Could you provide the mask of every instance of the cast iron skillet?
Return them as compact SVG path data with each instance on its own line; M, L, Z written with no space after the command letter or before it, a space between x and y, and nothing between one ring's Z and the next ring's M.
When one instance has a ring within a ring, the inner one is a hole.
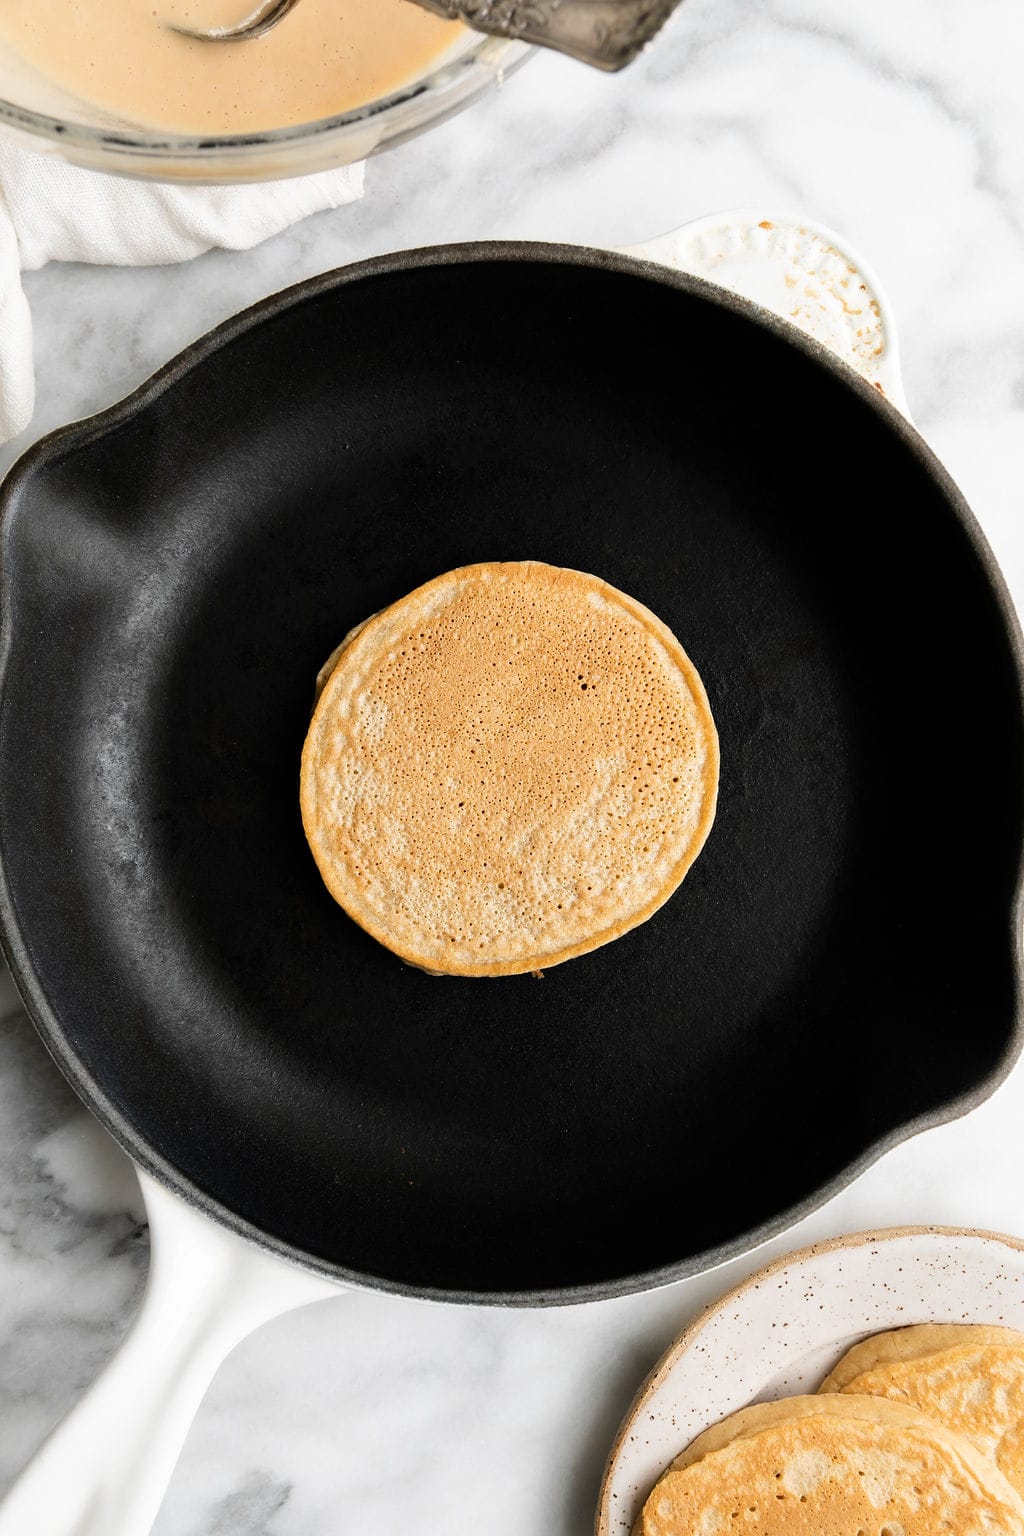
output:
M205 338L123 404L38 444L11 474L4 492L0 851L4 947L37 1029L80 1094L138 1162L224 1224L335 1277L410 1293L519 1303L611 1295L698 1270L792 1222L909 1132L961 1113L992 1091L1019 1051L1022 710L1019 636L998 571L963 500L919 438L887 403L813 344L700 281L619 257L553 246L487 245L408 253L326 275L269 300ZM722 741L719 813L706 849L676 896L644 927L542 979L440 980L405 967L348 920L324 890L301 833L296 775L317 667L351 625L435 574L466 562L527 557L593 571L652 607L677 633L704 676Z

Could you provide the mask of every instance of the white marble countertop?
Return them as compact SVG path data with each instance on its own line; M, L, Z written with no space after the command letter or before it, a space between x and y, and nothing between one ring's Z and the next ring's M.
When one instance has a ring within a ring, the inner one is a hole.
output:
M857 6L835 0L688 0L660 41L625 75L606 79L552 57L538 59L467 115L370 164L362 203L315 218L248 254L214 253L186 266L129 271L53 266L27 278L36 324L39 406L31 432L0 454L0 468L43 430L111 403L197 334L244 304L308 274L381 251L455 239L524 236L610 244L638 241L719 207L759 205L803 212L847 235L880 271L900 324L907 392L917 422L970 498L1019 600L1024 599L1024 14L1019 0L898 0ZM636 1384L672 1336L704 1301L772 1253L841 1231L904 1222L967 1224L1024 1233L1024 1065L969 1118L906 1143L816 1215L756 1257L649 1296L546 1312L464 1310L357 1294L318 1304L264 1327L230 1357L200 1411L157 1526L158 1536L408 1536L588 1536L604 1453ZM148 1250L131 1166L85 1115L52 1066L5 982L0 1002L0 1480L5 1484L114 1348L138 1301ZM685 1222L687 1169L679 1169L679 1221Z

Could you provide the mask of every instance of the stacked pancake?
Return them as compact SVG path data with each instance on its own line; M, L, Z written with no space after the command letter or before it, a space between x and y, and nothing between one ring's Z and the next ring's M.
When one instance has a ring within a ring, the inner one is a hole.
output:
M719 741L698 672L671 631L648 608L594 576L533 561L465 566L435 579L353 629L320 673L321 690L302 755L301 804L306 837L329 892L356 922L409 963L434 973L495 976L539 970L593 950L646 921L675 891L703 845L715 814Z
M637 1527L638 1536L710 1536L725 1532L761 1536L969 1536L1024 1535L1024 1335L1002 1327L926 1325L874 1336L848 1352L815 1394L745 1408L700 1435L672 1464L649 1496Z
M850 1349L819 1389L821 1393L864 1394L913 1407L968 1438L991 1459L1024 1498L1024 1335L1010 1328L975 1325L922 1325L877 1335Z

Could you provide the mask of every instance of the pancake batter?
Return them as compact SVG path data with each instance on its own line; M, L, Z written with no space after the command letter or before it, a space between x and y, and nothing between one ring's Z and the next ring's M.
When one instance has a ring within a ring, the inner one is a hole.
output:
M71 95L127 122L186 134L217 135L254 132L312 121L338 114L386 95L422 74L448 50L463 31L459 24L441 20L408 0L304 0L263 38L228 43L202 42L181 37L165 23L204 29L236 23L252 10L243 0L106 0L4 0L0 8L0 38L35 70Z

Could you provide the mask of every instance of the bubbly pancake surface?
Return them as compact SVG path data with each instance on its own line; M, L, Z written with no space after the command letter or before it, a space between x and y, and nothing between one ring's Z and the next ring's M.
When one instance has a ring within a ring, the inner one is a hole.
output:
M702 846L713 820L718 778L718 740L706 695L695 668L670 630L644 606L594 576L532 561L472 565L444 574L372 618L349 636L321 693L302 754L301 799L305 832L322 876L336 901L379 941L424 970L466 975L510 975L553 965L606 943L647 919L675 890Z
M819 1390L823 1393L837 1392L872 1396L913 1407L972 1439L993 1460L1017 1491L1024 1496L1024 1335L1013 1330L980 1325L924 1325L890 1332L868 1339L848 1352Z
M900 1405L860 1396L796 1397L743 1410L698 1438L658 1482L645 1504L639 1527L640 1536L718 1536L724 1532L764 1536L934 1536L953 1531L959 1536L1004 1536L1024 1532L1024 1503L997 1469L969 1440Z

